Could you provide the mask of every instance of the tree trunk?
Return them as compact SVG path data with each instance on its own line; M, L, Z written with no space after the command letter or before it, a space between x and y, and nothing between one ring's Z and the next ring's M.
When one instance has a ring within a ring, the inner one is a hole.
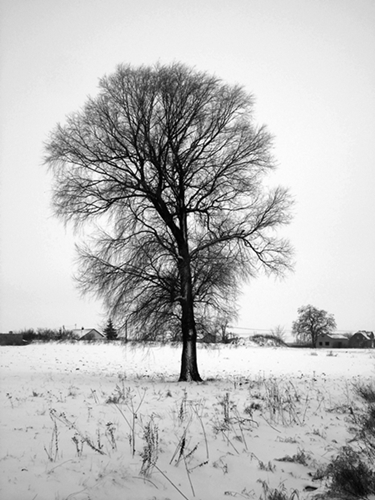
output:
M197 359L196 340L191 339L185 340L184 338L183 343L183 347L181 361L181 369L180 374L179 381L202 381L198 369L197 363Z
M182 314L181 321L183 346L181 362L181 369L179 381L202 381L198 370L197 359L197 350L196 346L197 340L197 335L194 314L192 286L190 263L189 252L186 244L180 253L181 258L180 265L181 301Z
M317 347L317 342L318 334L317 334L314 332L313 331L311 335L312 337L312 347L315 348Z

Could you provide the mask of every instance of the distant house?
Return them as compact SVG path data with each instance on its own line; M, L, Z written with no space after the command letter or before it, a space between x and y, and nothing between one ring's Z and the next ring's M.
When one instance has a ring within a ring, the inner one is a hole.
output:
M206 344L216 343L217 341L217 336L214 334L209 332L205 332L205 333L198 341L202 343L208 343Z
M323 335L319 335L317 341L316 347L319 348L342 348L349 347L349 342L348 338L342 335L334 334L325 334Z
M374 332L363 331L359 331L353 335L349 340L349 346L353 348L374 348L375 346Z
M74 337L79 339L80 340L92 341L93 340L101 340L105 339L105 337L102 333L95 329L87 329L81 328L83 329L77 329L73 330L73 335Z
M0 345L27 345L27 342L23 340L23 334L21 333L10 333L6 334L0 334Z

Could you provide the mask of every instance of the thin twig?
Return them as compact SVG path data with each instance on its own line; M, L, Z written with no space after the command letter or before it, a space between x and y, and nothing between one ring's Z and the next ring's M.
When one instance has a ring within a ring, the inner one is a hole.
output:
M154 466L163 476L186 500L189 500L189 498L175 485L161 469L155 464L153 464Z
M142 477L136 476L132 476L132 478L137 479L138 479L149 482L151 484L157 489L159 489L155 483L148 478L146 478L146 477L142 475Z
M48 473L59 467L60 467L67 463L72 461L74 459L70 459L63 462L64 463L59 464L52 468L48 470Z
M276 428L269 423L266 418L262 415L261 415L262 417L271 428L280 433L282 432Z
M207 438L203 422L201 417L202 416L198 414L197 408L193 406L193 410L196 414L200 422L204 436L205 442L206 452L207 458L207 462L209 459L209 451Z
M225 438L227 439L228 443L229 444L231 445L237 454L239 454L238 450L235 447L229 438L225 433L223 429L222 431L221 431Z
M193 485L191 480L190 473L189 469L188 468L186 458L184 454L183 457L187 474L190 485L192 491L193 497L195 497L195 493Z

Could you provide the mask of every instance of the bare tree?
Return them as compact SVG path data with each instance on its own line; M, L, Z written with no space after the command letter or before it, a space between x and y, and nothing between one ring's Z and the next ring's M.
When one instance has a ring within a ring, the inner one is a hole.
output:
M119 66L113 75L100 79L100 90L96 98L89 98L82 110L69 116L65 124L56 126L46 145L46 161L54 173L55 186L53 198L55 213L65 221L78 225L94 221L99 228L93 232L91 242L79 251L80 274L78 280L83 291L93 293L104 299L112 318L122 318L135 329L156 333L168 325L180 324L183 343L180 380L201 380L196 359L197 315L203 316L207 310L234 312L234 298L243 280L256 275L262 267L266 272L279 274L289 268L291 251L288 242L275 236L275 230L290 221L291 200L287 190L280 187L267 191L261 186L264 175L275 167L271 155L271 137L264 127L255 126L252 119L253 99L241 87L225 85L220 79L178 64L167 66L143 67Z
M284 327L280 325L277 325L277 326L270 330L270 334L275 337L284 342L286 341L286 332Z
M293 322L292 329L292 333L299 339L303 341L311 341L313 347L316 348L317 340L319 335L329 334L336 329L336 323L333 315L328 313L324 310L320 310L310 305L303 306L298 309L298 317L297 321Z

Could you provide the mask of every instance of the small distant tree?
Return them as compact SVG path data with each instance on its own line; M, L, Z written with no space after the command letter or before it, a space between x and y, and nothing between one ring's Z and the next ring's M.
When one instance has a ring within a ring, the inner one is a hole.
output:
M56 332L56 337L55 335L56 340L61 341L70 341L74 340L74 335L72 330L67 330L64 326L57 331Z
M270 334L280 340L284 342L285 342L286 338L286 332L284 327L280 325L277 325L276 327L270 330Z
M109 319L106 327L104 330L105 335L108 341L109 340L114 340L116 339L118 335L116 330L114 327L111 319Z
M305 341L311 341L313 347L316 348L317 340L319 335L329 334L336 329L336 323L333 315L328 313L324 310L320 310L310 305L303 306L298 309L298 317L297 321L293 322L292 328L292 332L298 340Z
M235 335L230 331L229 326L232 315L224 313L216 315L210 318L205 318L205 329L206 333L211 334L211 338L216 340L214 342L227 343L232 342L235 337ZM210 336L205 338L210 338Z

